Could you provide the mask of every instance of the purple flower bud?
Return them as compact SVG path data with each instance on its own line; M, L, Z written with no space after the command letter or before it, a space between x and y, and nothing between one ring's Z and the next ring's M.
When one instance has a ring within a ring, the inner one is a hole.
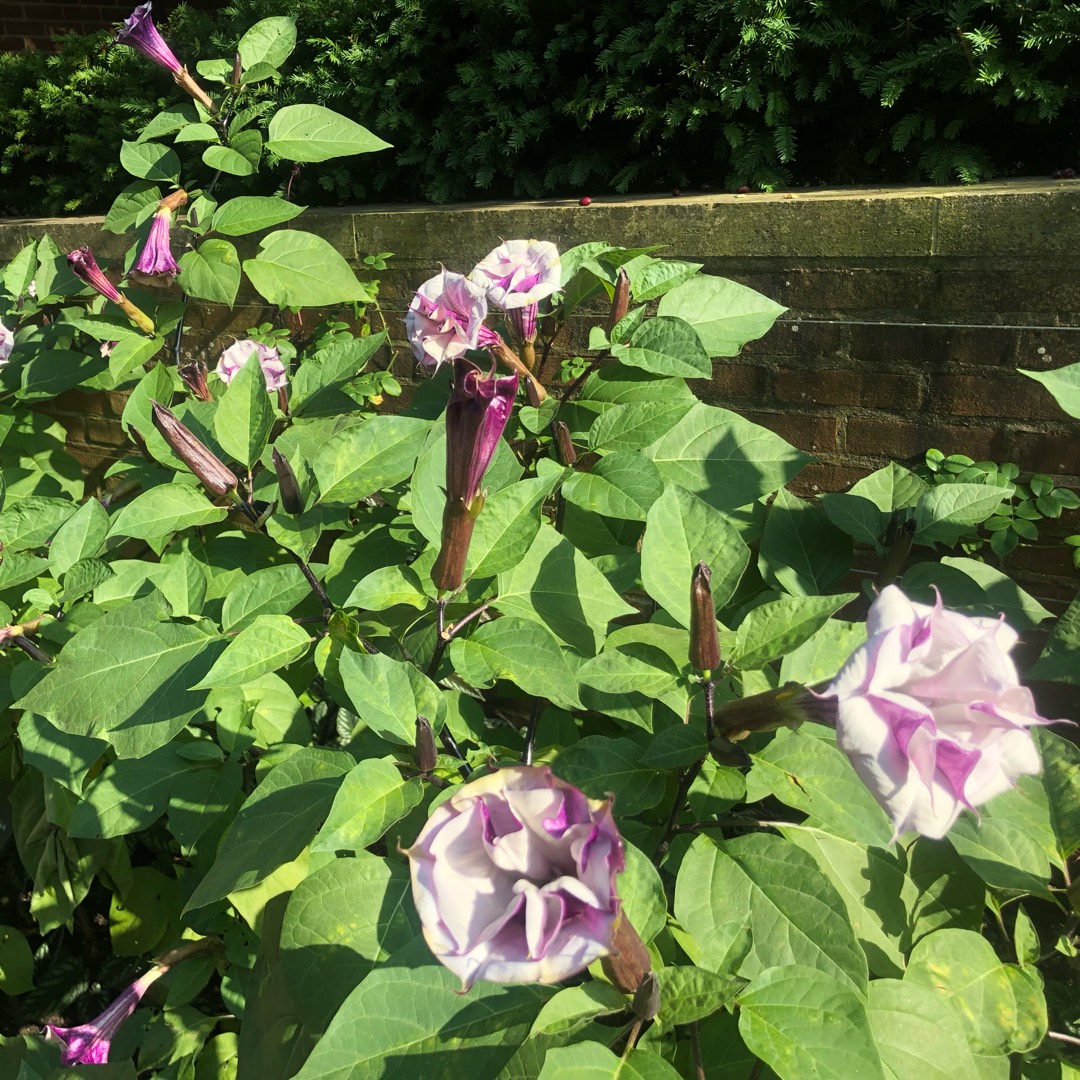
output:
M930 838L943 838L966 807L972 809L1014 786L1019 776L1039 773L1042 764L1029 728L1049 722L1038 716L1031 692L1021 685L1009 653L1019 636L1001 620L969 616L943 609L940 596L933 607L912 602L895 586L888 586L872 605L867 620L868 641L853 653L823 696L837 698L837 742L893 823L896 836L912 829Z
M427 943L438 960L460 977L466 989L479 979L500 982L552 983L572 976L612 950L613 930L621 909L615 882L625 865L623 847L608 802L589 800L580 790L554 776L548 766L520 766L503 769L462 786L433 812L409 851L413 896Z
M506 312L518 343L522 344L535 342L537 334L538 305L534 303L525 306L514 308Z
M482 324L487 315L487 305L482 287L471 282L463 275L443 269L440 273L423 283L416 292L405 319L406 331L413 353L419 362L437 368L443 363L463 356L466 352L499 339Z
M282 507L286 512L296 515L304 513L304 502L296 476L288 459L275 447L272 451L272 461L278 480Z
M561 266L558 250L552 242L532 240L510 240L494 249L478 263L469 276L471 280L486 289L488 302L505 311L536 305L538 301L551 295L561 288Z
M155 427L174 452L211 493L217 496L236 491L238 479L211 450L186 428L170 410L156 401L152 401L152 420Z
M151 16L151 1L146 2L136 7L131 16L126 20L114 39L115 43L133 47L155 62L175 75L182 71L183 67L162 37L155 25Z
M690 597L691 616L689 658L691 665L699 671L711 672L719 667L721 658L714 602L711 592L711 569L705 562L699 562L692 574Z
M617 281L612 299L608 317L605 326L605 332L610 336L616 325L626 316L629 306L629 278L625 269L621 267L618 272Z
M222 353L215 370L227 385L251 357L257 354L268 392L277 391L287 384L287 370L276 347L267 346L249 339L237 341Z
M60 1065L107 1064L111 1042L122 1024L131 1016L148 987L166 972L167 968L158 966L146 973L124 990L98 1017L86 1024L68 1028L46 1024L47 1037L57 1040L61 1045Z
M178 364L177 369L183 383L195 396L199 401L214 401L207 382L207 368L205 364L196 360L189 360Z
M171 285L179 271L179 267L171 252L170 237L170 229L172 218L172 210L167 207L160 207L155 213L147 240L129 275L141 283L167 286Z
M98 265L90 248L84 245L70 252L66 257L74 273L101 295L117 304L121 303L121 295L117 288L106 277Z

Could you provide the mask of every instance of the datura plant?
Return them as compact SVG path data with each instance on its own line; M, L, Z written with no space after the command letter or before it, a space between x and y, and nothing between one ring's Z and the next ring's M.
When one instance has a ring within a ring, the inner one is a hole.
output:
M699 398L693 389L783 311L759 293L643 246L498 238L476 266L430 267L401 322L384 320L375 285L302 220L288 193L302 164L380 150L385 144L349 119L313 105L276 103L274 82L296 39L290 18L262 20L223 59L176 58L143 4L116 37L173 73L179 97L119 152L133 181L115 200L99 240L68 251L35 237L0 271L0 695L6 708L0 750L8 791L0 840L1 1075L58 1078L104 1064L110 1077L263 1080L579 1077L973 1080L1077 1077L1080 751L1047 686L1077 683L1080 606L1058 619L996 567L954 551L1013 492L975 479L937 486L894 464L837 493L805 500L788 489L810 458L767 429ZM35 405L72 390L113 392L127 442L96 488L64 449L64 431ZM196 350L186 329L190 303L231 306L242 290L267 302L268 322ZM230 182L264 167L283 179L278 197L228 196Z

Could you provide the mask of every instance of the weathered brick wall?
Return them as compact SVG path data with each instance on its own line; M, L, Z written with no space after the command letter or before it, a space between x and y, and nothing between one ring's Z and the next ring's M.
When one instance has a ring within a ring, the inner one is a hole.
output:
M931 447L997 461L1014 460L1024 471L1048 471L1061 483L1080 488L1080 429L1035 382L1017 373L1016 367L1045 370L1080 361L1080 181L1027 181L968 188L919 188L598 200L588 208L565 202L429 207L379 207L313 212L302 219L358 265L366 254L393 250L392 269L382 275L381 304L396 333L414 288L442 263L466 271L501 238L533 236L554 240L561 249L596 238L629 245L660 243L666 256L689 259L759 290L790 309L769 334L734 358L717 361L713 378L697 387L704 399L736 408L820 459L803 474L803 491L841 490L891 459L914 460ZM50 408L71 430L72 446L90 461L115 453L114 404L104 397L87 411L85 399L67 394ZM272 315L261 303L241 302L233 312L208 307L197 313L185 342L212 363L231 338ZM9 257L26 236L48 230L63 249L95 238L100 219L71 219L60 222L0 222L0 259ZM1052 546L1014 556L1011 565L1030 564L1042 595L1051 598L1075 592L1066 550ZM399 352L396 371L406 381L414 371L406 350ZM122 240L102 234L105 255L122 254ZM584 327L573 327L570 340L582 342ZM1080 531L1075 519L1059 526Z

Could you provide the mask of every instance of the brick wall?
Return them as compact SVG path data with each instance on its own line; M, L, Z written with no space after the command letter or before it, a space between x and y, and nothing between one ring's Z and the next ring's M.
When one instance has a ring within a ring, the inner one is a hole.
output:
M841 490L893 458L912 461L929 448L999 461L1014 460L1025 472L1045 471L1067 486L1080 487L1080 429L1034 381L1018 374L1016 367L1045 370L1080 361L1080 181L1021 181L970 188L926 188L597 200L588 208L565 202L429 207L391 207L312 212L303 221L355 261L380 250L396 252L379 292L386 317L396 334L414 288L442 263L466 271L501 238L530 235L554 240L562 250L587 240L666 245L663 255L702 262L706 269L750 285L790 308L771 332L735 357L717 361L712 379L696 386L703 399L738 409L819 458L800 478L802 492ZM72 447L89 462L102 462L116 450L108 422L116 402L71 397L52 403L52 411L71 428ZM212 364L223 345L273 314L260 303L240 302L233 312L207 307L196 313L186 342ZM1029 587L1050 601L1076 592L1066 553L1048 532L1046 549L1015 556L1011 565L1029 562ZM70 219L56 222L0 222L0 260L10 257L25 237L48 230L63 250L96 237L100 219ZM104 254L122 255L123 240L101 234ZM407 382L413 367L404 349L395 370ZM1058 530L1080 531L1075 514L1057 524ZM572 342L584 340L584 320L570 332Z

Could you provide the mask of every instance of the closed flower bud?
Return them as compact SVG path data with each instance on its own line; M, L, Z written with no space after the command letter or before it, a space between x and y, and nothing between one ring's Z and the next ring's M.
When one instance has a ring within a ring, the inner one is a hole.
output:
M201 401L212 401L213 397L207 383L207 367L200 361L188 361L179 364L177 370L185 386Z
M625 269L620 267L608 317L605 326L605 330L609 337L617 324L626 316L629 306L630 281Z
M415 720L416 740L414 750L414 762L422 774L429 774L436 766L438 754L433 731L430 723L425 716L418 715Z
M297 515L304 512L304 502L296 476L287 458L275 447L272 451L272 460L278 480L282 506L285 511L291 514Z
M659 982L655 972L650 970L646 975L634 994L632 1002L632 1010L638 1018L645 1021L653 1019L659 1011L661 1000Z
M622 912L616 920L612 941L612 952L602 959L602 967L607 978L623 993L636 994L652 970L651 956L636 930Z
M562 421L556 421L554 425L556 442L559 458L564 466L573 466L577 460L577 453L572 441L568 426Z
M689 659L692 666L701 672L711 672L719 667L721 659L715 609L711 591L711 570L705 562L699 562L692 575L690 598L691 617Z
M217 458L215 454L188 430L169 409L152 400L152 419L157 430L175 453L212 494L219 496L235 491L238 484L237 477Z

